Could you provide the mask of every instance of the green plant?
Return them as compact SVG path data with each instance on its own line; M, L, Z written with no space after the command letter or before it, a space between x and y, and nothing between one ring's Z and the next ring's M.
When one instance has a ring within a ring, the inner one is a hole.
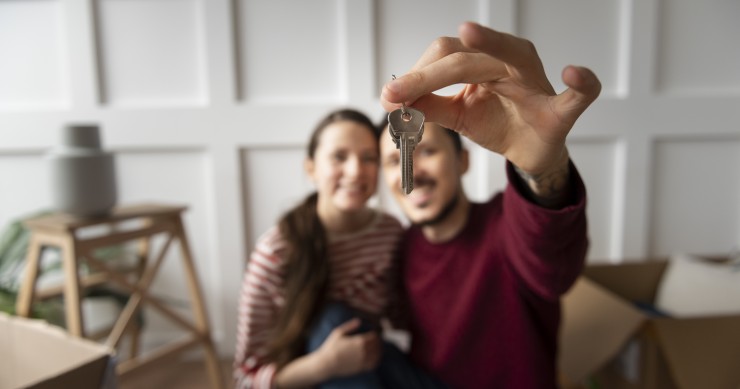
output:
M26 257L30 233L25 227L22 221L27 218L21 218L10 223L0 235L0 311L15 315L15 306ZM64 326L63 298L58 296L34 302L31 312L31 317L43 319L55 325ZM43 258L50 254L55 254L57 261L42 261L39 277L59 271L61 265L59 259L59 249L52 247L46 247L40 254ZM118 259L126 254L123 245L99 248L94 254L96 258L106 261ZM126 305L119 292L109 291L104 288L96 288L87 292L90 297L112 297L121 305ZM38 217L51 213L43 210L28 217Z
M29 238L29 234L27 230L23 225L21 220L17 220L10 223L4 230L0 237L0 311L15 315L15 303L20 281L20 277L24 264ZM34 216L40 216L47 212L40 212Z

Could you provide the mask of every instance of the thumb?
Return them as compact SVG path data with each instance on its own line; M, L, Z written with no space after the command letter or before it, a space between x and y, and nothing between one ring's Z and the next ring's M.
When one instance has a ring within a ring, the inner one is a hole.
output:
M554 109L563 120L572 124L598 96L601 90L601 84L597 77L590 69L571 65L563 69L562 76L563 81L569 88L560 94L554 97Z
M361 323L358 318L353 318L343 323L336 327L334 331L342 335L346 335L358 329Z

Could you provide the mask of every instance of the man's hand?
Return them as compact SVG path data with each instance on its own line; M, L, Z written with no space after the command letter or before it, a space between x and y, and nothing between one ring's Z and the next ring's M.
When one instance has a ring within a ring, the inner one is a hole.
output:
M576 120L600 93L601 83L588 68L569 66L562 71L562 79L569 89L557 95L545 74L542 63L532 43L522 38L499 32L468 22L459 27L459 38L439 38L431 45L408 74L386 84L381 95L381 103L388 112L405 103L423 111L428 121L456 130L487 149L503 155L523 172L535 177L548 174L557 166L561 170L563 161L567 162L566 137ZM465 84L464 89L454 96L439 96L431 93L444 87L459 83Z

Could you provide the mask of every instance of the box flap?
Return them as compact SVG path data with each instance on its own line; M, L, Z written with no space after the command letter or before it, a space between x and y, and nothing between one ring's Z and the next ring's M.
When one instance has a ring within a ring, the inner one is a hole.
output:
M7 363L8 359L5 355L5 351L10 343L10 333L12 326L7 314L0 312L0 388L10 387L10 380L13 373L11 363Z
M678 386L682 388L736 388L740 386L740 316L729 316L691 319L655 319L650 322L654 327L664 357Z
M740 273L734 266L684 254L677 254L672 257L666 270L659 288L655 303L656 307L676 318L721 316L740 314Z
M85 339L73 337L60 328L50 325L43 321L26 319L0 314L0 359L4 368L0 381L0 388L10 388L27 387L36 389L65 387L86 388L96 388L100 387L109 359L113 352L110 348Z
M589 265L584 271L583 275L621 297L626 301L647 303L651 304L655 301L655 297L664 272L668 264L666 260L658 260L654 261L630 262L622 263L618 265L607 264L595 265Z
M624 302L616 295L584 277L580 277L572 288L563 298L563 316L560 339L559 369L571 382L581 382L617 354L623 345L645 320L645 316L631 305Z

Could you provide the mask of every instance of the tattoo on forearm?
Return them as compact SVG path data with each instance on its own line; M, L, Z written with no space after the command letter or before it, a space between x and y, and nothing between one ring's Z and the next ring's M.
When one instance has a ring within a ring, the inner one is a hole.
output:
M562 206L567 201L569 194L569 176L570 172L568 162L560 165L556 168L537 175L532 175L526 172L514 165L514 169L525 184L525 188L529 193L533 201L540 205L550 208L556 208Z

